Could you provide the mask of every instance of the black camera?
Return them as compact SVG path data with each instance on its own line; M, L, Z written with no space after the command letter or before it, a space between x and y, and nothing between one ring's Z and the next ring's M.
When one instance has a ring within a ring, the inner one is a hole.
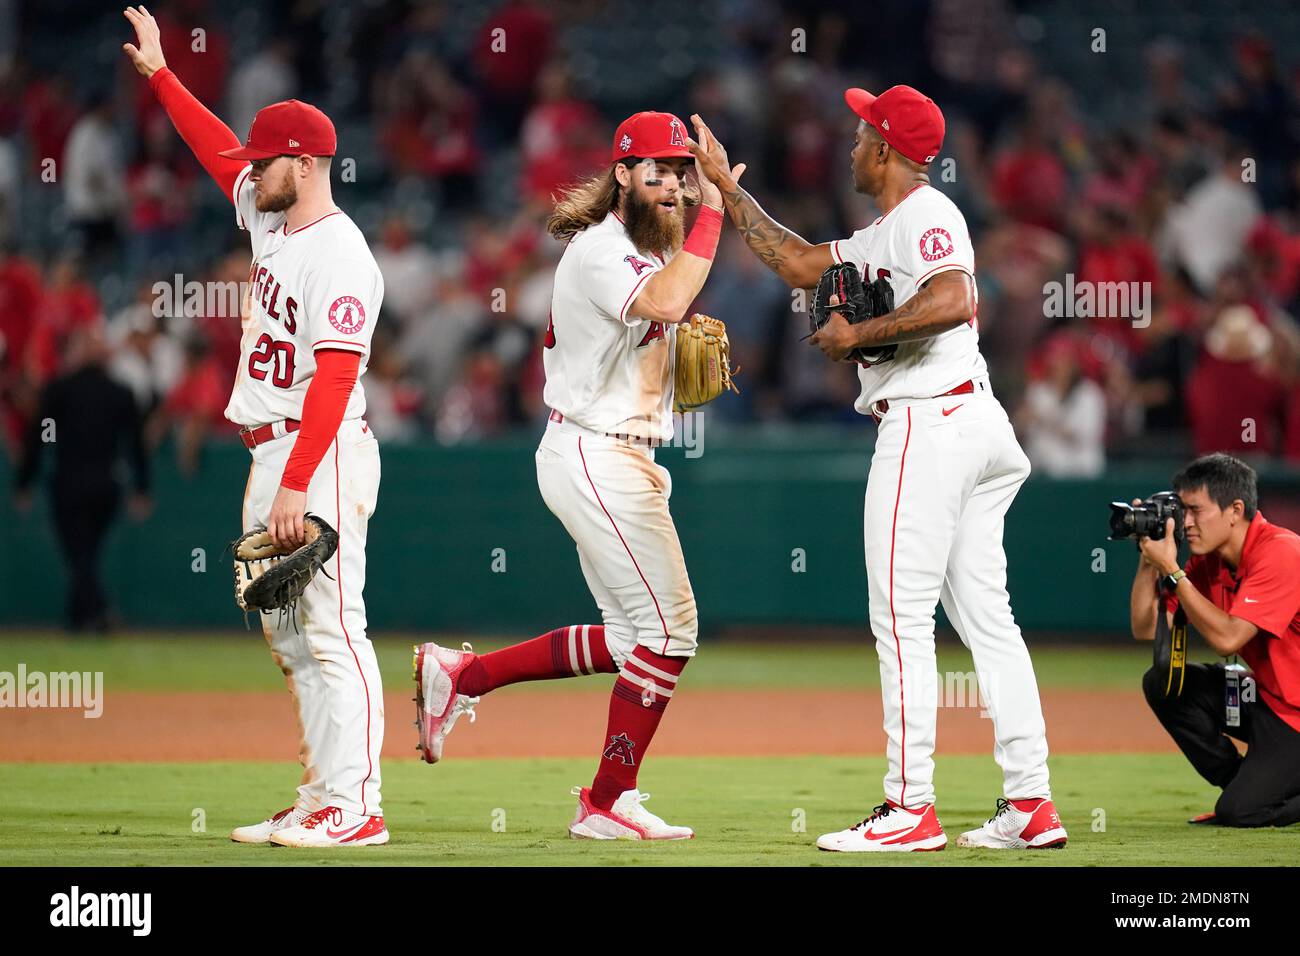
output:
M1117 501L1110 503L1110 540L1135 539L1145 536L1153 540L1164 539L1167 519L1172 518L1174 522L1174 536L1176 541L1181 542L1183 538L1184 506L1177 494L1170 491L1154 494L1137 505Z

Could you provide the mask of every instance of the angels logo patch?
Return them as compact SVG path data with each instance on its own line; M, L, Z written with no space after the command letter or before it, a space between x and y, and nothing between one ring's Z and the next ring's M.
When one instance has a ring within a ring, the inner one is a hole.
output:
M635 766L636 762L633 753L636 744L625 735L621 733L617 735L611 735L610 741L603 754L604 759L611 760L616 760L627 766Z
M950 255L954 249L953 240L947 231L936 226L926 231L921 238L919 246L922 257L928 262L932 262Z
M328 312L328 318L331 325L342 334L358 334L364 325L366 316L361 302L353 296L341 296L332 303Z
M686 143L683 129L679 121L674 117L670 123L670 145L681 147L685 147Z

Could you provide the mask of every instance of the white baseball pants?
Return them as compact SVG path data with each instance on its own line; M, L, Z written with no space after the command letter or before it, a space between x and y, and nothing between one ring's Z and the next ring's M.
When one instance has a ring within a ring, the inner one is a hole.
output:
M909 808L932 803L937 707L941 690L952 685L935 674L934 611L939 600L963 643L969 647L995 736L994 756L1004 774L1004 794L1008 799L1050 797L1045 728L1033 665L1009 604L1003 543L1004 518L1013 499L1030 472L1030 463L1018 444L1005 411L988 390L986 379L975 393L892 403L880 423L865 498L865 544L871 626L878 651L888 763L884 784L885 798Z
M629 441L598 435L572 423L549 423L535 456L539 488L547 507L557 516L575 542L584 576L603 617L607 647L619 668L638 644L667 657L693 657L696 649L697 630L696 606L681 547L668 507L672 484L668 470L655 463L652 449Z
M333 805L356 814L381 815L380 760L384 728L383 692L374 649L368 637L363 592L366 571L365 550L368 520L375 510L380 476L379 447L374 436L362 419L345 420L308 486L306 510L321 517L339 532L339 550L309 585L297 606L296 619L276 612L259 615L273 658L284 674L294 704L300 737L299 758L304 769L296 805L310 811ZM254 447L243 509L243 529L264 527L295 439L290 435Z

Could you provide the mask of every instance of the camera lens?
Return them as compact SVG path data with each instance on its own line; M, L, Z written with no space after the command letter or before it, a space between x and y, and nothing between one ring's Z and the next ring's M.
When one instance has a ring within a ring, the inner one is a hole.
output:
M1134 512L1132 506L1124 502L1114 502L1110 503L1111 513L1109 518L1110 540L1121 540L1132 536L1134 525Z

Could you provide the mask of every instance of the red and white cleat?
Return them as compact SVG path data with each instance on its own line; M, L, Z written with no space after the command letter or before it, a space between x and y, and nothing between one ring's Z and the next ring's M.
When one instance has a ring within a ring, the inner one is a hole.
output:
M270 835L270 842L282 846L309 848L380 845L388 843L389 835L382 816L366 816L345 811L337 807L329 807L308 815L302 823L276 831Z
M417 724L419 731L419 748L424 761L433 765L441 759L444 741L462 715L468 715L472 724L476 720L475 705L479 704L480 697L468 697L457 692L459 677L464 670L476 657L469 643L463 643L463 650L451 650L431 642L413 647L414 654L413 667L416 684Z
M995 815L978 828L961 834L957 841L958 847L1004 849L1059 849L1066 845L1068 837L1051 800L1042 798L1012 800L998 799Z
M872 815L849 829L821 835L816 844L820 850L847 852L898 852L943 850L948 840L938 820L934 803L917 808L904 808L887 801L873 809Z
M260 823L236 828L230 832L231 841L249 844L266 844L270 842L271 835L279 830L298 825L306 819L310 813L292 806L277 813L270 818Z
M642 803L651 796L634 789L623 792L608 811L596 808L590 801L590 788L576 787L570 792L579 798L579 804L573 821L569 827L570 837L577 839L618 840L677 840L692 839L694 835L692 828L670 825L643 807Z

